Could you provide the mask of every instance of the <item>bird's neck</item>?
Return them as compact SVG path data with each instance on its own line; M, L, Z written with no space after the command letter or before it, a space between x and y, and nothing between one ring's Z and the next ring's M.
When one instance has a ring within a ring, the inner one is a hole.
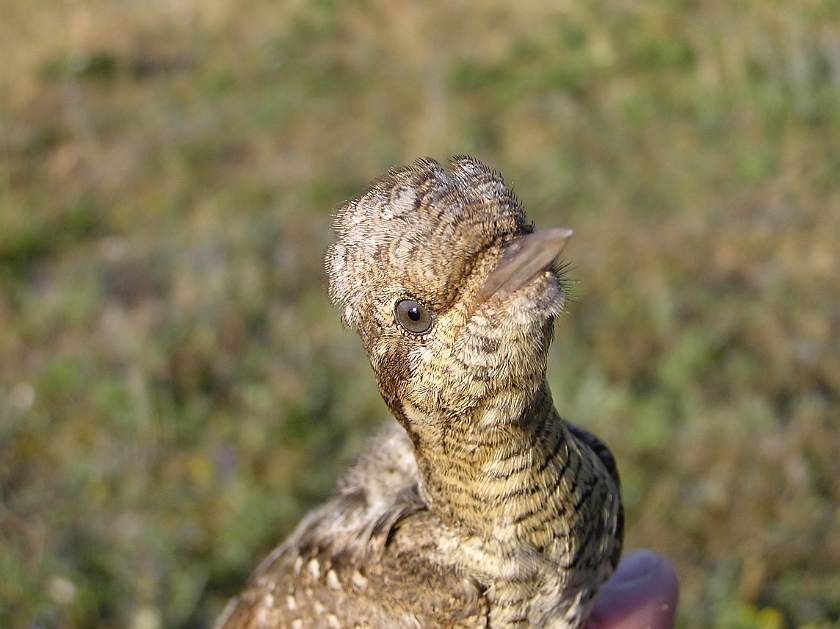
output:
M539 520L561 512L569 498L561 478L579 451L566 426L555 410L547 383L543 382L535 393L523 399L522 394L501 393L470 414L453 417L411 417L412 409L403 409L410 424L421 481L420 490L429 508L445 522L468 531L470 535L491 539L506 535L539 547L541 543Z

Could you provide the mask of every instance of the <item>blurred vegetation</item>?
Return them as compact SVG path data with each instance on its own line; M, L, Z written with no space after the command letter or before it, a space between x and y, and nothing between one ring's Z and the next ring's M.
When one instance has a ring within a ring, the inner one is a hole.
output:
M148 629L206 627L261 559L330 488L340 470L387 414L355 335L343 330L327 298L321 267L331 209L389 167L425 155L473 154L505 174L539 228L564 224L576 230L566 258L574 265L573 304L559 325L549 373L559 410L604 438L617 455L625 484L629 547L649 546L672 558L684 583L679 622L684 628L840 627L840 3L835 0L533 0L472 2L199 0L6 0L0 10L0 627Z

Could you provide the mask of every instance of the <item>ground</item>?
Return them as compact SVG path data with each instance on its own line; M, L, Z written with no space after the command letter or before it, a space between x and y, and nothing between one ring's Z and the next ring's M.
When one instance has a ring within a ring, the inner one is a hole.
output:
M337 474L387 414L358 341L329 304L322 264L332 208L387 169L425 155L472 154L505 175L538 227L567 226L576 232L564 255L571 264L571 311L559 321L548 373L559 411L609 443L623 475L629 547L652 547L675 562L684 588L678 624L698 628L837 627L840 616L840 4L835 0L724 0L464 1L6 0L0 11L0 627L207 627L259 560L328 492Z

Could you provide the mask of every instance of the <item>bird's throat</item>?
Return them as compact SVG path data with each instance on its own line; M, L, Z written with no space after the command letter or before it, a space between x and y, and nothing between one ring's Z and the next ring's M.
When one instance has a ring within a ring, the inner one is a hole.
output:
M421 479L420 491L429 508L444 521L480 537L493 538L505 530L515 536L528 531L527 520L536 514L541 517L550 511L558 511L568 501L562 477L570 467L570 459L579 456L578 446L554 408L547 384L543 383L532 400L524 406L512 405L510 416L503 417L504 406L494 399L469 417L428 417L409 407L404 407L404 421L412 438Z

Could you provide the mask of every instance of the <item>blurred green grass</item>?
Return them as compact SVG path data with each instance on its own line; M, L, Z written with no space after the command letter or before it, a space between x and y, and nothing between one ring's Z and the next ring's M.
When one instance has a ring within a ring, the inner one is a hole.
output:
M0 627L205 627L257 563L330 488L335 477L386 414L356 336L343 330L327 299L321 263L332 208L389 167L425 155L473 154L504 173L538 226L566 225L576 230L567 257L574 267L571 312L559 322L549 375L560 412L604 437L616 453L625 483L629 547L645 545L667 554L677 566L684 588L678 623L687 628L840 627L840 4L836 0L461 2L159 0L155 2L11 0L0 5L0 490Z

